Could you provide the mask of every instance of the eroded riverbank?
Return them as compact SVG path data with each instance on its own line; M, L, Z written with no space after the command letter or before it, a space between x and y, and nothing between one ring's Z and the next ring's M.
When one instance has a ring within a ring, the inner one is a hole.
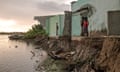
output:
M48 58L43 65L46 69L47 71L45 72L119 72L120 65L119 60L120 62L120 37L116 37L115 36L111 37L83 37L79 40L72 40L71 42L71 46L70 50L66 51L65 46L66 48L66 45L62 43L66 43L63 40L59 39L51 39L47 40L47 38L41 38L41 40L37 41L37 44L41 47L47 51L51 58Z
M119 35L118 37L113 36L111 37L105 36L107 37L80 37L76 39L78 40L65 41L67 39L63 38L50 38L42 36L41 37L37 37L34 39L33 40L32 38L32 43L39 46L34 49L40 51L42 49L46 51L49 56L41 63L39 59L36 63L38 64L36 68L37 71L40 72L119 72L120 64L119 65L120 57L119 59L120 53L120 39ZM31 40L24 40L30 42ZM38 58L40 58L40 55L38 55ZM67 43L70 43L70 46L68 46L69 44ZM65 47L69 47L69 49L67 48Z

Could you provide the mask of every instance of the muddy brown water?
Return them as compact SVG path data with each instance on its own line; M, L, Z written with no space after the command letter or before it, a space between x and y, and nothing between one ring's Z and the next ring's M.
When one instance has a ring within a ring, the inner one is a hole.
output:
M47 56L46 52L42 50L38 50L34 49L36 46L32 44L21 41L13 41L8 39L8 35L0 35L0 72L37 72L36 69L38 61L40 63L41 63L45 60Z

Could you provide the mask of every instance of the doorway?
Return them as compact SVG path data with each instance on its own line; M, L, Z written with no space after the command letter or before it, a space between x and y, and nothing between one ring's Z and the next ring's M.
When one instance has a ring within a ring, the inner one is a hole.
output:
M82 17L81 22L81 36L88 36L88 26L89 24L88 17Z
M120 35L120 11L109 11L108 14L108 34L111 35Z

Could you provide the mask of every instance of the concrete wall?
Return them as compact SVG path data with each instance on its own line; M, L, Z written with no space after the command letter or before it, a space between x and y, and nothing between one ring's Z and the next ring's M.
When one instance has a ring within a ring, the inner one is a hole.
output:
M108 24L107 19L108 21L108 16L107 15L108 11L120 10L120 0L78 0L76 3L72 4L72 10L73 12L79 9L80 9L80 7L86 4L89 4L93 6L94 8L95 6L96 11L89 19L89 31L100 30L101 30L108 27L107 24ZM79 29L81 29L76 26L81 26L79 24L81 19L80 18L80 17L73 15L73 20L72 18L73 23L72 21L73 25L72 24L73 28L72 26L73 31L72 29L73 34L71 35L80 35L80 31L79 33L80 30ZM77 28L78 28L78 30L76 29Z
M65 16L63 15L59 15L59 23L60 21L59 28L60 26L59 31L59 36L62 36L63 35L64 23Z
M56 36L56 24L57 22L59 27L60 22L59 24L59 16L54 16L50 18L50 22L49 25L50 23L49 28L49 34L50 32L49 36ZM58 28L58 29L59 29L60 28Z
M50 34L49 31L50 31L49 24L50 21L48 16L45 21L46 22L46 26L45 29L48 35Z
M49 36L56 36L56 23L58 23L58 28L59 26L58 31L58 35L61 36L63 35L64 21L64 15L52 15L48 16L36 16L35 15L34 20L38 20L36 21L40 22L41 26L42 24L43 26L44 27L46 31Z
M60 37L63 33L64 21L64 16L62 15L56 15L54 16L48 17L46 20L46 30L49 36L53 37L56 36L56 23L58 23L58 34Z
M77 15L73 15L72 18L72 35L75 36L80 36L81 32L80 21L81 17L80 19L80 14L75 14Z

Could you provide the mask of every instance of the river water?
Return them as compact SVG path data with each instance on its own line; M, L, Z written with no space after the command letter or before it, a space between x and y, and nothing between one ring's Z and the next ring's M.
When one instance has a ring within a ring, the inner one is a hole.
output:
M8 39L8 35L0 35L0 72L37 72L36 69L38 61L40 63L41 60L41 63L46 59L47 55L45 51L36 50L35 47L38 47L32 44L21 41L13 41Z

